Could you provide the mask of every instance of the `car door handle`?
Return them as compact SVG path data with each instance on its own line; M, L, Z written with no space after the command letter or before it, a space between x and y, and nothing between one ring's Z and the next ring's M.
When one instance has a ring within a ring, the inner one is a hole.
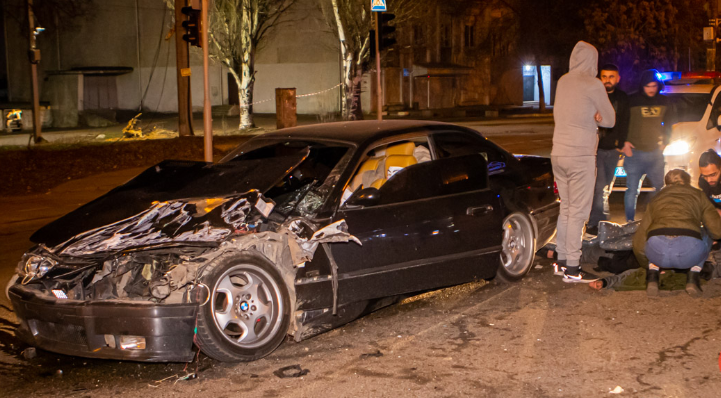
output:
M492 205L483 205L485 206L472 207L468 207L466 213L467 215L474 216L478 216L486 214L492 212L494 209Z

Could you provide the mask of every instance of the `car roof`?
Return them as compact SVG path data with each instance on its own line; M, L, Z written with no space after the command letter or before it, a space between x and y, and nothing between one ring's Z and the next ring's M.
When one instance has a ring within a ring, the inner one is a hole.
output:
M420 129L435 130L451 127L459 130L463 127L447 123L419 120L395 120L369 121L350 121L307 125L284 129L262 135L262 139L320 139L342 141L361 146L364 143L400 133L409 132Z

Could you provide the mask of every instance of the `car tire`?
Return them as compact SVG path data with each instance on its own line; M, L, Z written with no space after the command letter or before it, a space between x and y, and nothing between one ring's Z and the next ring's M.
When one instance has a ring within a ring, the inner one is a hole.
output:
M502 250L500 256L500 262L495 279L503 283L512 283L521 280L529 271L533 265L536 249L536 240L534 227L529 216L521 213L512 213L503 221L503 233Z
M199 309L195 342L206 355L220 361L230 362L251 361L265 357L274 351L283 341L288 331L291 312L291 304L288 289L278 269L262 255L249 253L230 252L220 256L211 263L201 279L207 287L210 295Z

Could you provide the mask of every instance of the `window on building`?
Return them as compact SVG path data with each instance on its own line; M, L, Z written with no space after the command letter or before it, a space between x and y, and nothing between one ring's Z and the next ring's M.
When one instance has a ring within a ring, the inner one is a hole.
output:
M475 40L474 36L475 30L475 25L466 25L464 28L464 46L467 48L476 46L475 45Z
M451 29L449 25L443 25L441 28L441 46L444 47L451 47Z
M413 41L415 45L422 44L424 41L424 30L422 25L414 25L413 28Z

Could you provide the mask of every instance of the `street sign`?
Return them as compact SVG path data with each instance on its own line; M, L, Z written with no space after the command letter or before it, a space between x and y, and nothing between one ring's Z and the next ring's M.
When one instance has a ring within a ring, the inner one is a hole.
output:
M387 11L386 2L386 0L371 0L371 11L374 12L383 12Z

